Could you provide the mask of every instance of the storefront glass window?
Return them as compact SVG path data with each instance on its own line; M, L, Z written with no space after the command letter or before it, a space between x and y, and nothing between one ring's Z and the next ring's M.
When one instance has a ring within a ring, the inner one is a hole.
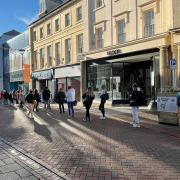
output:
M104 64L90 63L87 68L88 72L87 77L88 75L88 87L92 87L95 94L95 97L98 98L100 97L100 93L103 85L104 86L105 86L107 91L108 91L110 99L112 100L112 89L111 84L112 80L111 65L112 64Z

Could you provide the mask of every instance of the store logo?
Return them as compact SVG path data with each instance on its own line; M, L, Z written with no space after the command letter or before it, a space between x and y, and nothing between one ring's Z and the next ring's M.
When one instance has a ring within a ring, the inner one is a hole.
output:
M112 56L117 55L122 53L121 49L117 49L115 50L107 51L107 55Z

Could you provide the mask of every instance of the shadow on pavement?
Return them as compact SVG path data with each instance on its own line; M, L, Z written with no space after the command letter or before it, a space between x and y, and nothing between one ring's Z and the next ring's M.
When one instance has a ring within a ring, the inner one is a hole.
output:
M51 133L47 126L43 124L42 125L37 122L34 120L34 132L35 132L40 135L44 137L50 142L52 142Z

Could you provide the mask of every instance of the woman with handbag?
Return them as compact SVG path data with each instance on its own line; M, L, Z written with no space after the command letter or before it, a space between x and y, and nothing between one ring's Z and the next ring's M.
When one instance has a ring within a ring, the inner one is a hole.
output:
M90 116L90 112L89 112L93 101L95 97L94 93L93 92L91 87L90 86L87 90L87 92L83 94L82 99L83 97L83 103L86 108L86 116L83 120L83 121L87 121L87 120L91 121Z

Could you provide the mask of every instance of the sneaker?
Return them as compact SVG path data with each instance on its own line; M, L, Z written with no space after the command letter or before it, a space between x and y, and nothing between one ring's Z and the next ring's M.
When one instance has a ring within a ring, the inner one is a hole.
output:
M138 126L135 124L133 124L133 128L136 128Z
M85 123L87 121L84 117L83 120Z
M137 124L136 127L140 128L140 124Z

